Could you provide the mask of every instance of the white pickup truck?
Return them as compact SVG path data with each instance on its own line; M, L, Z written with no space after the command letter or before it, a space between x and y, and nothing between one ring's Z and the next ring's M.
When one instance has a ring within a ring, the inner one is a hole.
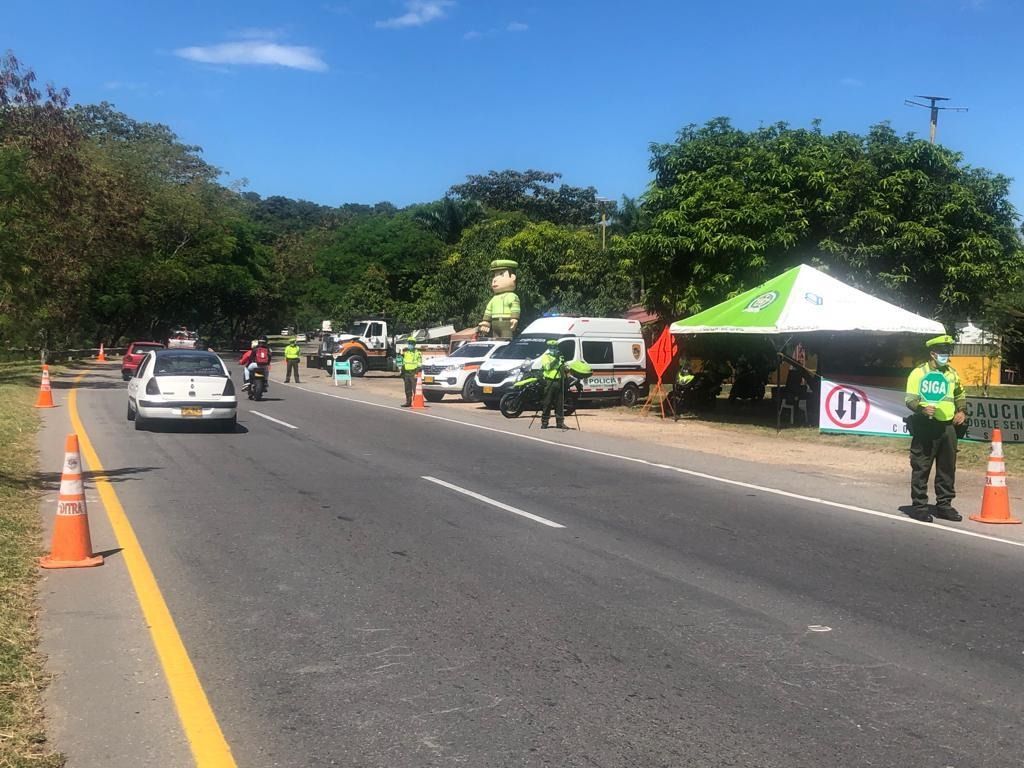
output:
M475 381L475 374L480 367L497 349L508 344L508 340L499 340L485 339L466 343L446 356L429 358L423 362L423 382L424 396L428 401L435 402L441 401L446 394L461 395L464 402L479 402L480 390Z

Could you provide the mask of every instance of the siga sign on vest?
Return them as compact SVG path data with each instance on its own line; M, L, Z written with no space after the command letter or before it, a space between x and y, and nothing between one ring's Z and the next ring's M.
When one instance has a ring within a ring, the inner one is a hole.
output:
M942 374L936 371L934 371L925 375L922 379L919 389L919 394L922 400L929 403L938 403L945 399L948 393L948 382Z

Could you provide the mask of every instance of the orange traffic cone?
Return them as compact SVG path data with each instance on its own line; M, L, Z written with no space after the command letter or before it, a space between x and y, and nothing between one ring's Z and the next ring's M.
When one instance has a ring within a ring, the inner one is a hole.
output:
M96 360L99 362L107 362L107 357L106 359L104 345L101 341L101 343L98 354Z
M413 409L421 409L426 408L422 385L422 373L417 375L412 406Z
M50 379L49 375L48 366L43 364L42 378L40 388L35 406L37 408L51 408L55 407L53 399Z
M51 554L41 559L40 564L42 568L71 568L97 566L103 564L103 556L93 554L82 475L82 466L77 435L71 434L66 437L65 456L51 550Z
M993 429L991 453L989 458L984 491L980 514L970 516L970 519L978 522L994 524L1020 524L1021 520L1012 517L1010 511L1009 496L1006 481L1006 471L1002 445L1001 433L1000 429Z

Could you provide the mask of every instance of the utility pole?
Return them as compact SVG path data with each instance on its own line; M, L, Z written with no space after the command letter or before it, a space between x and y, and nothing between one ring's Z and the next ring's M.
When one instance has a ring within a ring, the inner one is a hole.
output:
M605 203L612 202L614 201L610 198L596 197L595 199L599 205L601 217L599 225L601 228L601 233L602 251L606 250L606 232L608 224L606 212Z
M962 108L938 106L938 102L949 101L949 97L916 95L915 98L928 100L929 104L925 104L909 99L904 100L905 105L926 108L930 110L930 143L934 144L936 139L938 115L940 111L968 112L968 108Z

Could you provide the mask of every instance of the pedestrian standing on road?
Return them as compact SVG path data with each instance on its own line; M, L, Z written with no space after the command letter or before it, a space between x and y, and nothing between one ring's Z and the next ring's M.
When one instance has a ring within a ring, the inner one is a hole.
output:
M294 337L285 348L284 355L286 362L286 376L285 383L290 383L291 376L294 372L295 383L300 384L299 365L301 354L301 349Z
M540 362L544 384L544 390L542 404L541 429L548 429L552 407L554 407L557 428L564 429L564 390L565 362L558 344L558 339L548 339L545 353L540 357Z
M417 380L422 368L422 353L416 349L416 339L410 335L407 340L405 349L402 355L402 376L404 380L405 394L405 402L401 407L411 407Z
M958 429L966 422L966 395L958 374L948 363L953 350L954 339L946 334L930 339L925 343L931 358L912 371L907 381L905 403L913 413L907 420L912 437L910 449L912 510L907 514L914 519L924 522L932 522L934 516L945 520L960 521L963 517L951 506L955 495L956 456L958 448ZM934 486L937 505L931 513L928 504L928 480L934 463L935 467Z

